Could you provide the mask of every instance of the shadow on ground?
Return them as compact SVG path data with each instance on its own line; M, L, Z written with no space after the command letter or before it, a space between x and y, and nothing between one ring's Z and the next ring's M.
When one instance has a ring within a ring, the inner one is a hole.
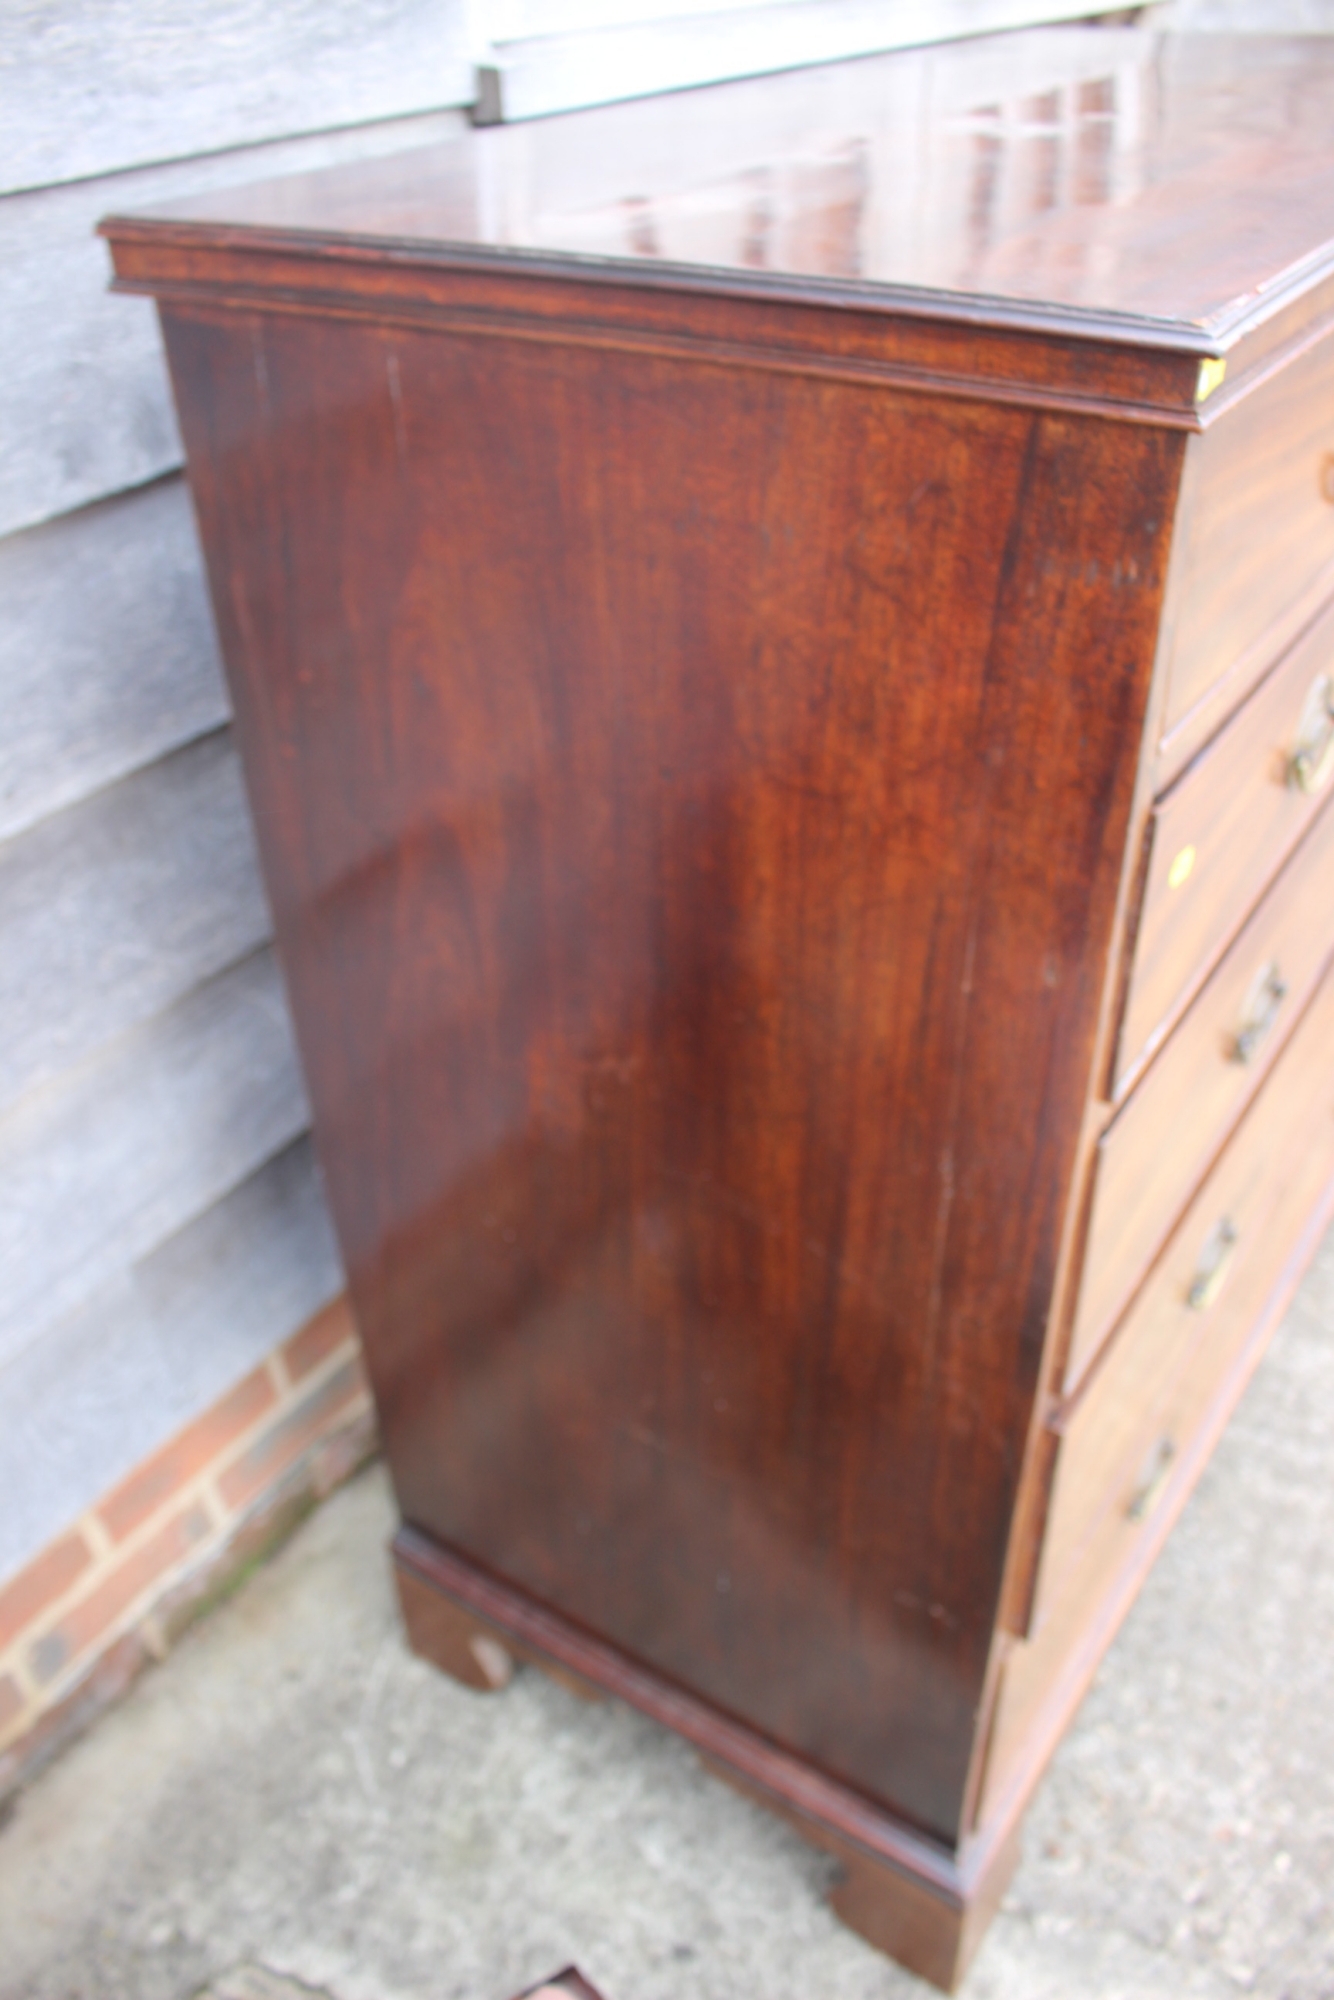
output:
M27 1792L0 1837L0 1993L4 2000L179 2000L249 1980L285 1996L306 1986L340 2000L500 2000L573 1959L615 2000L906 2000L927 1990L839 1927L820 1899L828 1865L781 1826L705 1775L684 1745L618 1705L587 1706L532 1671L497 1698L460 1690L403 1650L384 1555L392 1508L382 1471L371 1469L311 1519L281 1554ZM1215 2000L1245 1991L1273 2000L1330 2000L1334 1969L1334 1239L1319 1260L1046 1781L1029 1819L1026 1861L964 1989L966 2000Z

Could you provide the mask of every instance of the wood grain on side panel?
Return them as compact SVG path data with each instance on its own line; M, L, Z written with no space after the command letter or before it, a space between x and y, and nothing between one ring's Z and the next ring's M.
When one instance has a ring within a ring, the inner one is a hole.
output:
M266 863L334 1204L406 1517L935 1834L954 1839L1039 1352L1105 972L1183 437L1150 428L584 348L245 315L218 324L168 310L165 321Z

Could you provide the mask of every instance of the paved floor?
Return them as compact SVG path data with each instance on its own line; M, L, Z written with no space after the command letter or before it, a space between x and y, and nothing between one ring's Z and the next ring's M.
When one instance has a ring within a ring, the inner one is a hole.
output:
M344 2000L500 2000L573 1958L616 2000L923 2000L928 1991L842 1930L820 1901L824 1864L784 1829L703 1774L686 1747L617 1705L586 1707L534 1672L492 1699L462 1691L404 1653L381 1553L391 1514L382 1474L374 1469L331 1501L276 1558L26 1793L0 1837L0 1993L4 2000L183 2000L200 1992L288 1994L294 1981ZM1213 2000L1245 1991L1274 2000L1332 2000L1334 1981L1334 1244L1327 1246L1029 1815L1026 1863L965 1987L967 2000Z

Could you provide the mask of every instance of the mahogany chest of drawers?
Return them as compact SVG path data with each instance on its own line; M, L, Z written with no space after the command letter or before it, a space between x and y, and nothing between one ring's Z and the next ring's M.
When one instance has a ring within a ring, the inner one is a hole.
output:
M404 1521L394 1557L413 1643L478 1686L500 1685L517 1655L639 1704L840 1858L836 1907L871 1939L945 1986L957 1979L1005 1883L1026 1798L1282 1310L1334 1195L1334 239L1334 45L1163 39L1134 29L1063 29L861 62L541 123L107 224L120 286L157 296L315 1125Z

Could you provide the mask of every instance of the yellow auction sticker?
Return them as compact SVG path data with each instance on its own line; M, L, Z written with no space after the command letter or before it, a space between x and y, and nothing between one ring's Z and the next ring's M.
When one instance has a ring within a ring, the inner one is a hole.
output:
M1227 362L1225 357L1207 357L1201 360L1197 381L1196 400L1197 404L1203 403L1222 383L1226 374Z

